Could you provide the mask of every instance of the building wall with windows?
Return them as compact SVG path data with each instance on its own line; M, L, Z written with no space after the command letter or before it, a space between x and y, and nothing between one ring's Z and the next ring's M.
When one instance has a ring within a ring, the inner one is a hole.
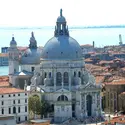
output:
M14 115L16 119L17 122L27 121L28 117L28 94L23 90L18 89L14 88L0 88L0 115Z
M0 53L0 66L8 66L8 54L6 53Z
M117 112L123 110L124 103L123 105L122 101L122 97L121 94L125 92L125 81L118 81L114 82L113 84L113 82L105 84L105 89L104 93L103 100L104 111L106 112L115 113L117 110ZM117 83L117 84L114 83L118 82Z

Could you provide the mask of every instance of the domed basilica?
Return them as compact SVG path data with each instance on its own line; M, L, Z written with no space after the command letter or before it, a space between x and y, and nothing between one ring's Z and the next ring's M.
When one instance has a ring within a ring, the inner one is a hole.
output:
M65 17L62 14L62 8L60 11L60 15L57 19L54 34L54 36L50 39L48 41L43 48L42 51L38 49L36 40L33 31L31 34L29 48L22 54L20 58L15 39L12 36L12 41L10 42L9 53L9 79L12 86L23 89L30 85L31 92L35 88L40 88L41 91L44 92L44 99L49 102L49 104L53 107L54 111L54 121L63 121L69 118L74 117L78 118L90 116L97 116L101 115L101 94L100 96L101 89L101 85L96 85L95 80L93 76L85 67L85 63L82 54L81 48L78 42L74 38L70 37L68 28ZM20 66L20 71L19 69Z

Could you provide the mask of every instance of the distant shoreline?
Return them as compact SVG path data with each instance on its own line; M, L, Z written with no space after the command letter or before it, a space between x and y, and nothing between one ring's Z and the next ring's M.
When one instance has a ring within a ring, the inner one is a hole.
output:
M103 25L101 26L69 26L69 29L94 29L107 28L125 28L125 25ZM28 27L24 26L25 27L21 26L23 27L16 26L18 27L0 27L0 29L7 30L23 30L36 29L44 29L42 30L46 29L44 30L49 29L53 29L56 27L50 26L38 26L34 27L36 26L30 27L26 26Z

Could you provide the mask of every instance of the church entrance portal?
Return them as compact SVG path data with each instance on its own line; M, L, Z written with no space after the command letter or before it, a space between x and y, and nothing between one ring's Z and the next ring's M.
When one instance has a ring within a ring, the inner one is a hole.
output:
M87 95L86 99L87 101L86 105L87 103L87 115L90 116L92 115L92 96L88 95Z

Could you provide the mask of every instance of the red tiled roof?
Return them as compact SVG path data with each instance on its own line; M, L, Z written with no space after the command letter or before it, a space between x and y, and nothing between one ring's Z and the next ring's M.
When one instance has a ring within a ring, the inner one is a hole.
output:
M84 46L87 47L85 46L89 47L92 47L92 45L90 44L84 44L79 46L82 46L80 47Z
M115 123L119 123L123 124L124 123L125 125L125 116L123 115L121 116L115 117L111 120L110 121L110 123L114 125ZM104 124L107 125L109 122L107 121L105 121Z
M125 79L120 79L122 80L115 80L111 82L105 83L107 85L125 85Z
M24 93L25 91L20 89L14 88L0 88L0 94L5 94L18 93Z
M8 57L8 53L0 53L0 57Z
M9 77L7 76L0 76L0 82L2 82L9 81Z
M20 51L24 51L28 49L28 47L19 47L18 45L18 50Z
M101 82L103 82L104 78L104 76L97 76L96 75L95 80L97 84Z
M88 58L83 61L87 62L93 62L93 60L89 58Z
M115 62L111 61L103 61L103 60L98 63L100 64L104 64L105 63L110 64Z
M4 82L0 82L0 87L9 87L10 86L9 82L4 81L6 82L2 81Z

